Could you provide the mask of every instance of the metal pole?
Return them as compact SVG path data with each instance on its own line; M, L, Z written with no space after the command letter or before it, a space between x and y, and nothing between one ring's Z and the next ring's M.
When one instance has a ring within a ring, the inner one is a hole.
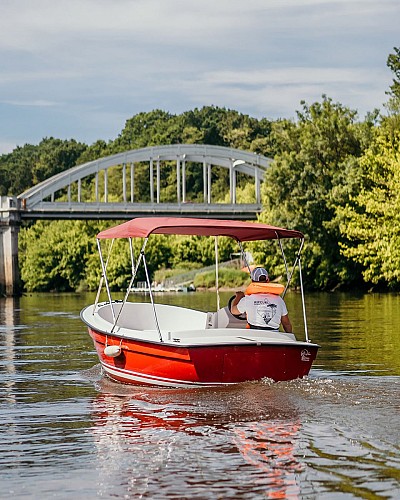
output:
M293 267L291 272L289 276L288 282L286 286L286 290L288 288L294 273L294 271L300 257L301 252L304 245L304 237L301 241L301 244L295 260L293 264Z
M130 166L130 177L131 199L131 203L135 202L134 201L134 162L132 162Z
M99 200L99 181L98 170L95 175L95 201L98 202Z
M129 238L129 242L131 255L132 273L131 279L129 283L121 306L111 331L112 334L116 325L128 298L131 291L133 282L136 276L139 264L141 260L139 256L138 265L135 270L134 264L134 260L132 244L132 238ZM143 246L143 250L144 252L145 245ZM147 244L147 239L146 242Z
M258 167L255 167L255 193L256 203L260 203L260 198L261 200L260 193L260 186L259 171Z
M207 167L208 181L207 192L208 190L208 196L207 201L208 199L208 204L211 204L211 164L209 163Z
M230 199L230 203L233 204L234 202L234 197L233 193L234 189L233 182L233 160L230 160L229 175L229 181Z
M108 173L107 169L104 169L104 202L107 203L108 199Z
M154 203L154 181L153 164L153 160L151 157L150 162L149 170L150 184L150 199L151 203Z
M126 195L126 163L123 163L122 169L122 173L123 195L123 201L125 204L127 200Z
M236 204L236 170L234 167L232 170L232 203L235 204Z
M186 201L186 162L187 161L183 160L182 165L182 202L185 203Z
M104 262L101 251L100 242L99 238L98 240L97 238L97 244L101 262L102 270L105 282L107 293L109 299L113 320L115 323L115 314L112 302L111 294L106 274L106 270Z
M303 315L305 334L305 336L306 342L310 342L309 338L308 337L308 331L307 322L304 293L302 275L301 260L299 255L298 262L299 272L300 284L302 301Z
M218 267L219 263L218 246L218 236L215 236L215 255L216 271L215 269L216 275L216 283L217 303L217 310L221 309L220 308L220 304L219 287L219 274Z
M176 166L177 188L177 203L180 204L181 200L181 188L180 181L180 159L178 156Z
M278 238L278 241L281 251L285 266L286 273L287 277L287 280L289 277L289 272L286 258L283 247L282 243L280 238Z
M204 203L207 203L207 165L205 159L203 162L203 187Z
M290 278L288 266L282 243L280 238L279 238L277 233L276 232L278 241L280 247L282 256L283 258L286 271L286 275L287 283L285 287L284 291L282 295L282 298L284 298L286 294L289 284Z
M141 254L142 256L145 270L147 285L148 283L150 299L153 307L154 316L159 336L160 342L163 342L163 340L159 324L154 301L151 285L148 272L146 261L145 257L144 250L142 250Z
M247 260L246 255L243 248L242 244L239 240L238 243L241 252L242 258L244 262L248 269L249 273L250 275L251 273L251 271L250 266Z
M129 239L130 254L131 258L131 263L132 273L133 275L135 271L134 254L132 240L131 236Z
M156 165L156 174L157 180L156 178L157 188L157 204L161 203L160 202L160 160L158 157Z
M93 312L93 316L94 314L94 312L99 300L100 295L103 284L104 278L104 274L102 274L99 284L99 285L96 297ZM109 260L111 253L112 248L113 246L114 240L112 240L105 265L105 272L107 269ZM102 258L102 254L100 252L100 259ZM101 249L98 251L101 252Z

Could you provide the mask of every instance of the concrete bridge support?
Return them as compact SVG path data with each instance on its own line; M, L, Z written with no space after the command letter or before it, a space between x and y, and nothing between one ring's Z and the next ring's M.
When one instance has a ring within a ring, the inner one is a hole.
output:
M21 291L19 270L18 261L18 235L20 227L20 223L19 200L15 197L9 197L1 196L0 199L0 295L7 296L18 296Z

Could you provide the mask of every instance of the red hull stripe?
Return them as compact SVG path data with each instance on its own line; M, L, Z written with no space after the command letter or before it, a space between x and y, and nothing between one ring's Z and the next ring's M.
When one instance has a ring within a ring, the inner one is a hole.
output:
M109 365L101 361L101 363L104 369L109 376L114 379L123 382L130 383L134 382L138 384L159 385L181 387L206 387L236 385L236 383L204 382L206 383L198 382L192 382L184 380L178 380L148 375L148 374L139 373L128 370L121 369L111 365Z

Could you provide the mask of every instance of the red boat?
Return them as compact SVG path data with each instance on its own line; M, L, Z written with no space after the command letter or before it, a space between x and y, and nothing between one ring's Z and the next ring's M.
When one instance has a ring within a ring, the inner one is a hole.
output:
M124 383L158 385L176 387L219 386L267 378L279 381L301 378L307 375L320 347L308 340L300 257L305 238L301 232L257 223L237 221L190 218L151 217L134 219L101 232L96 236L102 268L102 275L95 303L81 310L81 318L87 325L104 371L110 378ZM289 285L295 268L299 268L300 286L303 308L305 339L300 341L291 333L246 328L246 318L233 316L228 305L213 312L206 312L170 305L156 304L146 263L145 251L148 239L155 234L168 234L212 236L216 238L216 258L218 254L217 236L229 236L237 241L243 258L246 263L246 254L243 249L242 242L260 240L277 240L283 255L287 273L287 281L283 296ZM110 256L104 259L100 242L104 239L126 238L130 245L132 262L132 274L124 299L120 301L113 300L107 278L107 267ZM150 302L128 302L140 264L144 266ZM299 239L299 247L292 270L288 269L281 242L284 238ZM143 238L143 244L136 263L134 257L132 238ZM109 298L107 302L99 302L99 297L104 284Z

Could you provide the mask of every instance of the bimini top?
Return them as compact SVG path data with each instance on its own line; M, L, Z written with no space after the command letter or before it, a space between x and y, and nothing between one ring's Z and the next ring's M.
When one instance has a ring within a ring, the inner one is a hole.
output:
M147 218L136 218L98 233L97 238L101 239L124 238L133 238L135 237L146 238L151 234L199 235L200 236L226 236L231 237L239 241L248 241L287 238L304 238L303 234L299 231L280 228L264 224L248 222L216 219L173 217L149 217Z

